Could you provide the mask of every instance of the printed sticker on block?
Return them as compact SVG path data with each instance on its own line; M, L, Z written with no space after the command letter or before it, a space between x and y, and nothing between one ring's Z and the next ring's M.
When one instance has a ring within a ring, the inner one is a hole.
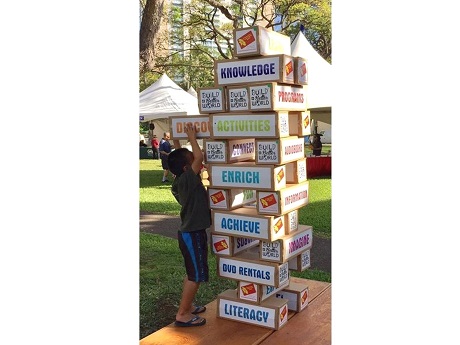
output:
M201 115L197 116L173 116L169 117L170 125L170 129L171 139L187 139L188 137L185 132L185 128L189 123L195 126L196 130L196 134L197 138L210 138L210 119L208 115Z
M198 101L200 113L205 114L223 112L227 111L225 94L224 87L215 87L213 88L199 88L197 94L198 92Z

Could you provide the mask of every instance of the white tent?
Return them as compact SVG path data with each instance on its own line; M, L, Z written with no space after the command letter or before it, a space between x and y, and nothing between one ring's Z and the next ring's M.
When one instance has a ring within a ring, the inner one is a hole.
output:
M295 38L291 45L291 55L297 57L301 57L307 60L308 77L307 94L307 110L309 110L311 114L311 118L320 121L331 124L331 110L332 102L331 98L332 84L332 66L322 57L315 50L308 41L302 32L299 32Z
M169 131L169 116L196 115L200 115L197 98L192 95L188 92L184 90L170 79L165 73L157 81L144 90L139 95L139 122L148 122L152 121L155 125L154 133L161 139L164 131Z
M196 99L198 96L198 95L196 91L193 87L194 86L190 86L190 87L187 92L194 96Z

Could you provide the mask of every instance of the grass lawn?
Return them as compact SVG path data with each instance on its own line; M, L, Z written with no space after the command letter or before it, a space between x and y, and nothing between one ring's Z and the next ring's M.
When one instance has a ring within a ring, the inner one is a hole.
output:
M158 235L140 232L140 289L139 293L140 307L140 339L158 330L174 321L181 295L183 278L185 274L182 258L176 240ZM140 183L139 194L140 210L164 214L179 215L180 208L170 191L170 184L162 184L161 179L163 172L160 161L151 159L140 160ZM299 223L313 226L314 236L331 238L331 178L326 178L310 179L309 189L310 195L309 204L299 210ZM210 281L200 287L195 302L204 305L213 301L218 294L229 288L236 288L236 281L218 277L216 272L217 266L215 255L209 250ZM331 282L331 273L311 269L303 272L290 272L292 276L321 281Z

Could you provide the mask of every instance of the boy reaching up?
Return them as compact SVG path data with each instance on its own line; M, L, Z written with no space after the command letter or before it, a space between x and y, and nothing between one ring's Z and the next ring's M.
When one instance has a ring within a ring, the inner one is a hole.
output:
M206 307L193 305L200 283L209 281L208 256L208 242L206 230L211 224L211 215L208 196L207 192L201 180L200 174L203 160L203 155L196 139L196 128L190 123L184 128L192 149L192 153L186 148L180 148L179 140L174 140L174 147L178 148L168 155L168 165L171 172L175 177L171 187L172 193L181 206L180 216L181 220L180 230L178 232L178 243L183 257L187 275L184 279L182 295L176 318L175 325L180 327L203 326L207 320L196 315L205 311Z

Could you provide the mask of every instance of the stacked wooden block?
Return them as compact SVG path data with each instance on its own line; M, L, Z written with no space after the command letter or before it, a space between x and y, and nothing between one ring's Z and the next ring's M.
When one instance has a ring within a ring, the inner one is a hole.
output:
M199 130L198 137L204 138L203 147L209 178L208 188L212 217L211 248L218 257L218 276L239 281L237 290L226 290L218 296L218 317L249 323L277 330L287 322L288 310L299 312L308 305L308 286L289 282L289 270L303 271L309 267L309 251L312 245L312 226L298 224L298 209L308 204L309 196L304 140L303 136L310 134L310 117L306 109L307 68L305 59L291 57L290 37L257 26L234 30L235 53L236 59L215 61L215 87L198 88L198 101L201 115L171 118L171 131L173 138L182 138L186 135L181 130L186 122L193 122Z

